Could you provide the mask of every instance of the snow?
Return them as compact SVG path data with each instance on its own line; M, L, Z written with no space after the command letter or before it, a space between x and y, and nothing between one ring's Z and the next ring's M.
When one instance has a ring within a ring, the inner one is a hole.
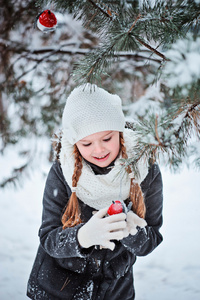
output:
M199 230L200 222L199 217L200 213L199 194L197 189L199 182L199 173L194 171L184 168L180 174L172 174L164 169L162 169L164 188L164 223L161 231L163 235L164 239L161 245L147 257L138 258L134 268L135 272L135 286L137 295L136 300L157 299L167 300L170 299L179 299L186 300L191 299L195 300L200 299L200 288L199 284L200 272L200 264L199 257L200 245Z
M170 59L165 66L163 70L162 77L166 79L167 86L174 88L178 86L184 89L187 84L189 88L193 83L198 81L200 77L200 38L198 38L194 42L192 35L188 34L187 38L183 40L183 39L178 40L175 44L172 45L172 48L165 53L166 57Z
M164 223L162 230L164 241L155 251L146 257L138 258L134 268L136 296L136 300L172 300L177 299L186 300L190 299L195 300L200 299L200 288L199 284L200 272L200 263L199 259L200 247L199 229L200 221L200 208L197 187L199 180L199 173L194 170L185 168L178 174L172 174L162 167L164 186ZM46 178L43 174L48 172L50 165L43 165L44 157L48 151L49 143L45 143L44 137L42 143L36 144L34 136L27 140L21 139L19 145L6 147L4 156L0 156L1 178L5 178L11 174L13 167L17 168L27 162L27 157L17 154L24 151L30 151L29 158L35 161L30 165L34 170L37 162L38 171L32 171L32 177L24 179L30 175L30 171L23 176L24 186L18 189L0 190L0 280L0 300L21 300L26 299L26 285L36 253L39 241L37 234L41 222L42 208L42 197ZM164 78L172 88L185 84L189 86L200 78L200 37L195 42L189 39L177 41L171 49L164 54L171 59L164 68ZM82 38L82 26L80 21L74 19L70 16L56 13L59 28L52 37L51 44L56 48L60 37L65 31L70 37L59 44L63 50L71 49L85 52L84 48L79 50L80 43L92 43L86 37ZM129 115L130 121L136 114L143 115L150 110L159 112L159 103L163 101L164 97L160 90L160 83L155 86L151 86L141 98L134 104L130 106ZM26 39L26 43L32 49L40 49L43 33L38 30L32 29ZM12 121L12 129L21 128L21 123L17 116L19 112L15 104L7 106L7 101L3 94L4 104ZM30 99L32 118L40 114L40 106L48 104L49 98L46 92L46 96ZM35 76L34 70L24 77L27 83L31 82L34 90L45 86L41 75ZM14 29L9 40L18 42L19 35ZM45 64L40 66L37 69L46 74L48 69ZM47 130L38 121L37 126L42 128L38 131L43 133ZM24 58L14 65L20 70ZM193 143L195 151L200 152L200 148L197 143ZM29 70L35 65L29 61L26 66ZM181 116L174 121L179 127ZM52 195L57 196L58 192L56 188ZM156 0L150 0L152 8ZM1 74L0 81L4 81L5 77ZM64 86L60 93L61 97L64 93ZM13 62L17 59L14 55ZM194 1L200 4L199 0Z
M196 300L200 298L200 288L199 284L200 272L200 263L199 259L200 247L199 229L200 225L200 207L197 188L199 183L199 173L193 170L189 170L185 167L179 174L173 174L162 167L163 180L164 184L164 224L161 231L164 237L163 243L153 252L148 256L138 258L134 268L136 296L136 300L160 300L177 299L186 300L191 299ZM39 241L37 235L41 220L42 208L42 198L46 177L42 176L39 171L35 171L31 179L26 181L23 188L16 190L12 189L8 190L0 190L0 226L1 230L0 237L1 241L0 254L0 299L5 300L20 300L27 299L25 295L27 281L36 253ZM46 165L45 169L47 172L51 165ZM58 191L54 190L55 196Z
M160 82L155 83L157 84L152 85L148 88L146 90L144 95L139 98L139 100L123 108L128 111L128 117L127 115L126 120L132 122L134 118L135 120L136 115L142 116L146 115L148 111L152 112L152 113L156 111L157 114L161 113L160 105L163 101L164 94L160 91Z

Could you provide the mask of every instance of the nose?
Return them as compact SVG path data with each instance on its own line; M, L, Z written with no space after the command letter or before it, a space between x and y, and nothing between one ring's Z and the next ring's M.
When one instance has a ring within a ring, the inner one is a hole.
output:
M104 149L105 150L104 146L100 143L96 143L95 146L94 151L96 154L100 154L103 153Z

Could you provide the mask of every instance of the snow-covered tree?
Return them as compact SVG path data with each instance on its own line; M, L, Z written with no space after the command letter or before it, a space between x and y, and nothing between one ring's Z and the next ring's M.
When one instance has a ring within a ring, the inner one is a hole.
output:
M2 142L1 151L3 156L12 142L25 158L25 162L16 169L16 173L2 180L1 186L5 186L9 182L14 182L18 172L30 164L35 153L31 151L31 147L24 147L22 152L19 147L29 138L50 136L55 129L60 123L61 112L67 96L74 85L86 82L101 84L111 92L117 93L122 97L127 120L134 123L133 127L139 131L140 137L135 157L124 163L132 163L133 167L139 158L143 155L152 160L162 159L169 166L177 170L184 160L200 167L200 129L199 125L200 111L200 37L199 33L200 23L200 0L170 1L137 1L133 0L101 1L97 0L53 1L46 1L40 0L36 2L30 1L5 1L2 11L3 19L2 23L4 30L0 40L1 54L1 83L0 100ZM55 32L45 34L33 28L34 18L46 8L54 11L58 18L58 26Z

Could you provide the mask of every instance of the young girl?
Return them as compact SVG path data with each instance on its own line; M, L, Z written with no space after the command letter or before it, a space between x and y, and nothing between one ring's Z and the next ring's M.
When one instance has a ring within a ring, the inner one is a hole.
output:
M136 256L144 256L153 251L163 239L159 231L162 224L162 180L158 165L154 164L148 167L145 161L140 161L137 165L140 177L133 173L130 165L122 177L120 171L121 158L134 157L134 148L137 142L136 132L125 127L125 122L119 97L93 85L88 84L74 89L67 100L62 119L63 128L61 142L61 147L57 146L58 158L53 164L48 176L44 193L42 223L39 232L40 244L28 284L27 295L32 299L65 300L133 300L135 296L133 281L133 265L136 260ZM107 214L108 208L116 199L126 204L125 212L112 215Z

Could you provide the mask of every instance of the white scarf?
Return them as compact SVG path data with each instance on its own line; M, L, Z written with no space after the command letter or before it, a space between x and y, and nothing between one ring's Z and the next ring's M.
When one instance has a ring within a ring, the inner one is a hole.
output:
M91 167L83 160L82 174L81 175L78 182L76 192L77 197L86 204L95 209L98 210L105 207L110 205L112 201L119 200L125 200L129 197L130 185L131 179L126 171L122 176L120 172L121 168L120 163L120 158L117 158L113 166L108 174L102 175L95 175ZM61 166L64 176L70 188L72 188L72 177L74 170L74 159L73 152L74 148L68 141L65 134L64 129L61 142L62 146L60 154L60 158ZM124 139L128 157L134 157L134 148L137 142L136 139L137 137L135 132L130 129L124 129ZM138 184L142 182L146 176L148 172L148 165L143 161L138 161L138 168L140 176L137 180Z

